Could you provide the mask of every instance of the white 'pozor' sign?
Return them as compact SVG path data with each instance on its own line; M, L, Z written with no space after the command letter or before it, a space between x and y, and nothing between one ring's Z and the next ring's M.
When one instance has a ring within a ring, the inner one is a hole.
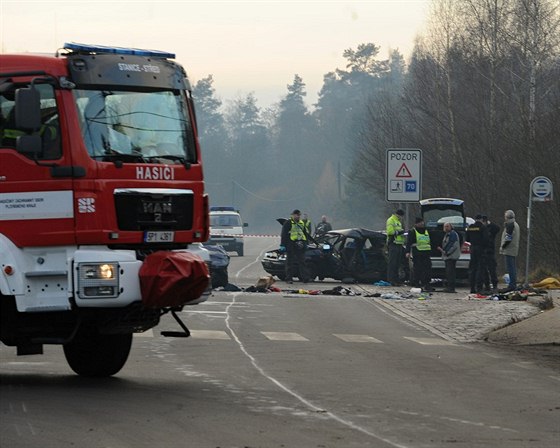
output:
M422 176L422 151L419 149L409 149L405 148L401 149L392 148L387 150L386 157L386 200L390 202L417 202L421 199Z

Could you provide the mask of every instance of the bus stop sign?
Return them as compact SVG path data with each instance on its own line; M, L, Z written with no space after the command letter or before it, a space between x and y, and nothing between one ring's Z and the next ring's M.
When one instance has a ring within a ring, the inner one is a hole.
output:
M532 201L543 202L547 202L553 200L553 188L552 183L548 177L540 176L533 179L530 186L532 197L531 197Z

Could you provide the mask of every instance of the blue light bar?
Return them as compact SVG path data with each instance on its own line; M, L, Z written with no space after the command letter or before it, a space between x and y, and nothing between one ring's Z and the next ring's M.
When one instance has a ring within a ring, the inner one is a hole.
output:
M155 50L148 50L131 48L117 47L111 47L99 45L95 45L83 44L71 42L72 43L65 43L63 48L77 52L88 53L96 53L128 55L132 55L150 57L155 57L175 59L176 55L173 53Z

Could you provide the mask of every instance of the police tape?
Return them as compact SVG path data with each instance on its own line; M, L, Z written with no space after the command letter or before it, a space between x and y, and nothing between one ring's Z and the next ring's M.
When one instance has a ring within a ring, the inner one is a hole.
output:
M280 238L280 235L264 234L254 234L252 235L244 235L247 237L267 237Z
M210 237L213 238L218 239L222 238L226 239L231 238L255 237L281 238L280 237L280 235L276 234L277 235L269 234L229 234L225 235L219 234L211 234Z

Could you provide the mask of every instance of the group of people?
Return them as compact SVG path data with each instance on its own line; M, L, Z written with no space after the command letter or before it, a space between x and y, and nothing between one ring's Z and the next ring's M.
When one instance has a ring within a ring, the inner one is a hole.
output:
M404 210L398 209L387 219L386 226L388 256L387 281L396 286L401 285L408 279L413 287L421 287L424 291L433 291L431 284L431 255L434 244L422 218L416 217L414 227L407 232L403 227ZM489 220L486 215L478 214L475 218L475 222L466 229L466 241L470 243L469 281L471 293L493 292L497 291L498 285L496 252L496 238L500 231L500 227ZM308 282L309 278L305 265L305 252L310 239L321 236L333 229L324 214L312 233L312 222L306 214L296 208L282 226L280 251L287 254L286 271L286 281L291 284L296 273L303 282ZM515 219L515 213L511 210L507 210L504 215L505 221L500 243L500 254L504 256L509 279L506 291L513 290L517 288L516 259L519 251L520 229ZM436 247L445 263L446 281L445 292L455 293L456 283L456 264L461 254L461 238L450 222L445 222L443 226L444 236L440 246ZM413 268L411 273L409 265L411 259ZM403 276L399 273L402 268Z
M430 255L432 247L430 236L425 226L423 218L416 218L414 227L410 231L406 232L402 222L405 214L402 209L398 209L389 217L386 223L388 258L387 281L394 286L401 286L403 282L409 279L412 286L421 287L427 291L432 291L433 287L430 285L431 279L431 264ZM413 264L412 278L410 278L409 260L412 260ZM404 276L400 271L402 267ZM450 259L453 259L450 254Z
M471 256L469 268L469 277L471 293L477 293L491 291L495 292L498 286L497 265L495 254L496 244L496 237L500 231L500 226L488 220L488 216L479 214L475 218L475 222L467 228L466 240L471 243L470 250ZM508 284L503 292L514 290L517 286L516 258L519 252L520 234L520 228L515 219L515 214L513 210L507 210L504 214L504 225L500 242L500 254L504 256L505 266L508 273Z
M386 225L388 256L387 280L393 285L402 285L402 281L410 278L409 264L407 260L412 260L413 268L410 284L426 291L433 291L431 284L431 255L433 244L422 217L416 218L414 227L406 233L403 227L402 221L405 213L402 209L398 209L387 220ZM470 244L469 280L471 293L478 293L496 291L498 286L497 265L495 252L496 244L496 237L500 231L500 227L489 220L486 215L479 214L475 218L475 222L466 229L466 239ZM509 278L508 285L503 292L516 289L517 284L516 267L516 259L519 249L520 228L515 219L515 213L511 210L507 210L504 215L505 222L500 244L500 254L504 255ZM450 222L444 222L443 227L444 235L441 246L436 247L445 263L446 281L445 292L454 293L456 284L456 264L461 254L461 239ZM404 278L399 274L402 267L404 271Z
M313 238L312 231L312 224L306 213L302 214L300 210L294 209L289 219L284 222L281 233L281 242L279 250L286 253L287 258L286 263L286 281L293 284L293 278L298 271L301 282L309 282L309 276L305 263L305 253L309 240ZM327 217L323 215L320 221L315 228L314 236L319 237L324 235L332 229L332 225L327 221Z

